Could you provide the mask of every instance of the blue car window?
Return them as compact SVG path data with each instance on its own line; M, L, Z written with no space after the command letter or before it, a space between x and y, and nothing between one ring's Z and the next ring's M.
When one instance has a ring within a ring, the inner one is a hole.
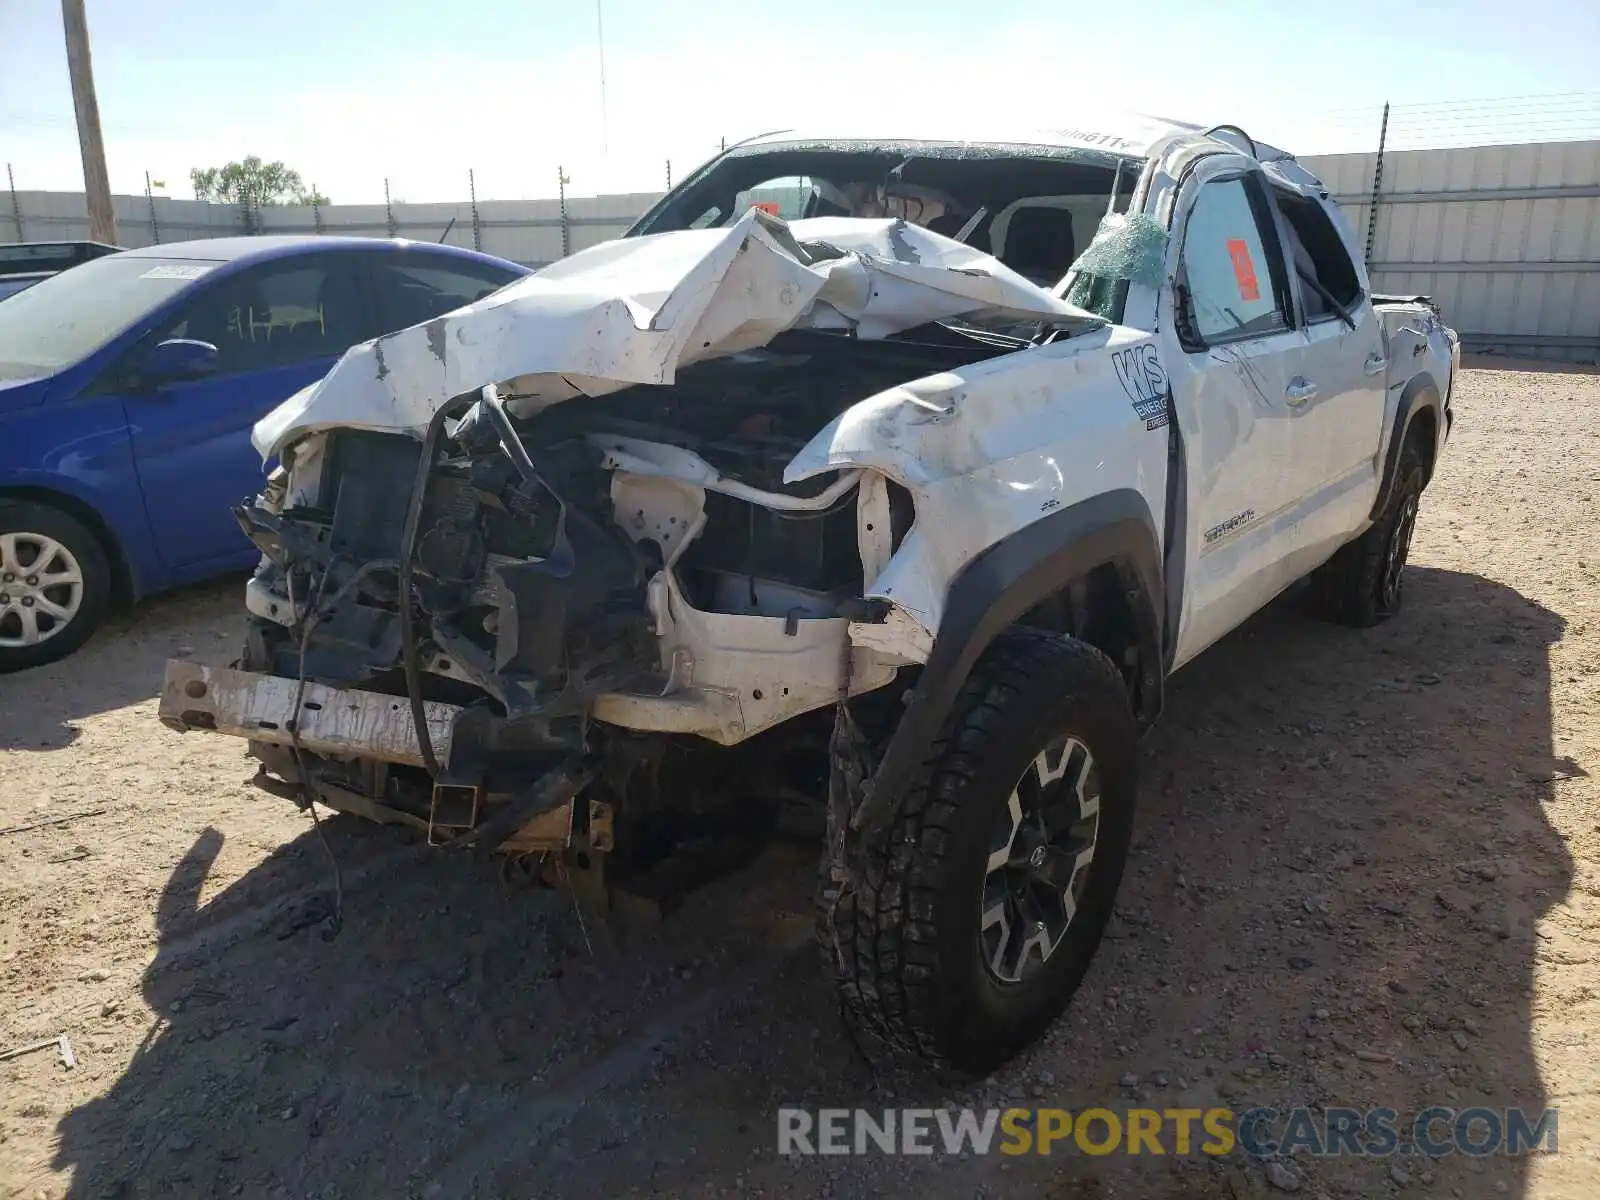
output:
M218 348L221 375L277 367L341 354L349 346L369 337L354 254L316 254L262 265L226 280L199 297L159 335L161 339L180 337L209 342Z
M380 323L385 332L394 332L474 302L519 277L505 269L478 262L442 262L437 257L424 260L418 255L405 255L394 258L384 256L373 261L373 276Z

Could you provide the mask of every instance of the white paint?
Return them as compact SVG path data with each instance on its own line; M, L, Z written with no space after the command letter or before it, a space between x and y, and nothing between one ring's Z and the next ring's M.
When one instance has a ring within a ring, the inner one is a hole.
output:
M1435 380L1453 379L1452 343L1444 329L1404 331L1408 321L1437 323L1424 305L1378 311L1364 298L1351 313L1355 329L1334 318L1196 352L1186 351L1175 334L1177 313L1172 281L1179 272L1186 217L1205 185L1243 174L1262 173L1274 184L1323 202L1317 179L1292 160L1261 165L1242 153L1199 156L1192 145L1178 145L1162 167L1149 203L1173 214L1167 281L1158 298L1159 349L1169 377L1186 456L1188 521L1175 667L1185 664L1367 529L1384 470L1387 446L1403 386L1426 365ZM1352 233L1335 206L1326 205L1355 268L1364 297L1371 287ZM1257 265L1263 291L1270 286L1265 263ZM1171 181L1189 168L1181 193Z
M857 533L858 551L862 564L864 581L875 579L887 566L892 557L893 549L890 502L886 477L876 472L861 472L857 506Z
M603 467L636 475L664 477L694 484L705 490L722 493L767 508L781 511L814 512L828 509L856 484L860 472L846 472L822 490L811 496L801 496L764 490L726 478L698 454L680 447L610 434L586 435L587 441L603 453Z
M614 693L597 698L592 709L594 719L641 731L693 733L722 744L732 744L801 713L830 704L837 698L848 621L843 618L801 618L791 623L780 617L707 613L688 604L671 572L663 571L650 581L650 605L661 641L661 663L670 680L666 692L656 695ZM852 694L883 686L893 678L897 665L868 651L853 655Z
M1121 327L1108 327L906 383L863 400L824 427L787 467L785 479L792 482L832 470L858 468L880 473L912 491L917 521L883 571L868 582L865 595L895 603L919 623L926 637L937 631L950 581L978 552L1049 513L1112 489L1131 488L1145 497L1159 538L1165 513L1167 430L1149 429L1117 375L1115 354L1152 344L1149 335Z
M307 434L334 426L422 435L433 413L449 399L498 384L514 412L523 413L582 395L597 396L636 384L671 384L679 367L761 346L789 328L841 329L869 339L957 315L973 321L1041 319L1084 329L1104 322L1044 291L985 253L905 221L819 218L789 223L752 208L725 228L681 231L606 243L562 260L463 309L350 349L323 380L294 395L257 424L252 439L265 460Z
M877 652L880 656L899 664L925 663L931 653L933 638L926 628L901 607L891 607L884 621L876 623L852 622L849 626L849 636L854 646Z
M822 429L785 469L786 483L835 473L836 479L809 506L823 508L859 482L856 524L864 595L892 604L883 624L850 623L842 619L802 620L789 636L783 618L697 611L685 599L669 569L652 581L648 602L670 682L665 696L602 696L593 708L595 718L637 729L696 733L727 745L836 698L844 636L855 646L853 692L888 684L898 665L927 661L951 580L976 553L1049 513L1113 488L1134 488L1146 499L1159 538L1165 509L1167 431L1149 428L1117 370L1117 355L1150 348L1151 337L1124 328L1105 328L913 381L864 399ZM607 436L598 440L614 469L618 520L630 535L703 512L663 493L651 498L637 489L650 475L671 476L687 487L712 489L719 477L710 463L680 448ZM915 506L915 523L891 555L887 485L890 478L910 490ZM760 492L748 499L773 507L793 507L797 498Z
M694 483L654 475L640 475L617 469L612 477L610 492L615 522L635 542L653 541L660 548L665 566L671 568L705 526L704 498L706 489Z
M1306 420L1318 403L1297 402L1290 393L1304 381L1306 335L1292 327L1199 351L1187 351L1176 338L1177 302L1171 285L1161 295L1161 345L1186 454L1188 523L1176 662L1182 665L1256 611L1317 561L1305 565L1307 514L1321 503L1323 450ZM1221 185L1260 168L1245 154L1210 155L1193 164L1180 194L1172 195L1174 235L1169 243L1168 281L1180 273L1188 216L1207 187ZM1255 264L1261 295L1269 296L1273 287L1266 261ZM1355 530L1347 527L1336 534L1335 547Z

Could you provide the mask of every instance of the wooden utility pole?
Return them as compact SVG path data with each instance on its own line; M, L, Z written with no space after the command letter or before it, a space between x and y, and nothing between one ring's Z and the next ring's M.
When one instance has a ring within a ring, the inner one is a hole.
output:
M80 144L91 240L116 245L116 220L111 200L102 135L95 90L84 0L62 0L63 19L71 84Z

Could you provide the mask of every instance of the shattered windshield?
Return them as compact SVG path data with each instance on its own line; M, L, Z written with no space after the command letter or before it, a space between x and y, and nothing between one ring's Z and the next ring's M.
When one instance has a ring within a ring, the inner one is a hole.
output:
M862 143L794 143L734 150L679 186L634 226L633 234L725 226L753 206L786 220L831 216L903 219L988 253L1041 288L1056 292L1075 263L1091 245L1109 207L1125 207L1138 175L1137 165L1103 152L1040 147ZM1108 310L1081 305L1109 318Z
M1120 315L1130 282L1158 289L1162 281L1168 237L1167 231L1158 220L1148 215L1111 212L1102 217L1093 239L1074 264L1064 297L1068 302L1115 321Z

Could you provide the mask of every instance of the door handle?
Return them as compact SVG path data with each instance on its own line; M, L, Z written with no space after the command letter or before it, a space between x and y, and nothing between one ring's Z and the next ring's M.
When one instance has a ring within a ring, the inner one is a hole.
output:
M1317 396L1317 388L1315 384L1303 378L1297 378L1289 383L1285 393L1289 406L1299 408Z
M1375 353L1368 356L1364 363L1364 371L1366 375L1373 376L1381 374L1387 369L1388 361L1382 354Z

